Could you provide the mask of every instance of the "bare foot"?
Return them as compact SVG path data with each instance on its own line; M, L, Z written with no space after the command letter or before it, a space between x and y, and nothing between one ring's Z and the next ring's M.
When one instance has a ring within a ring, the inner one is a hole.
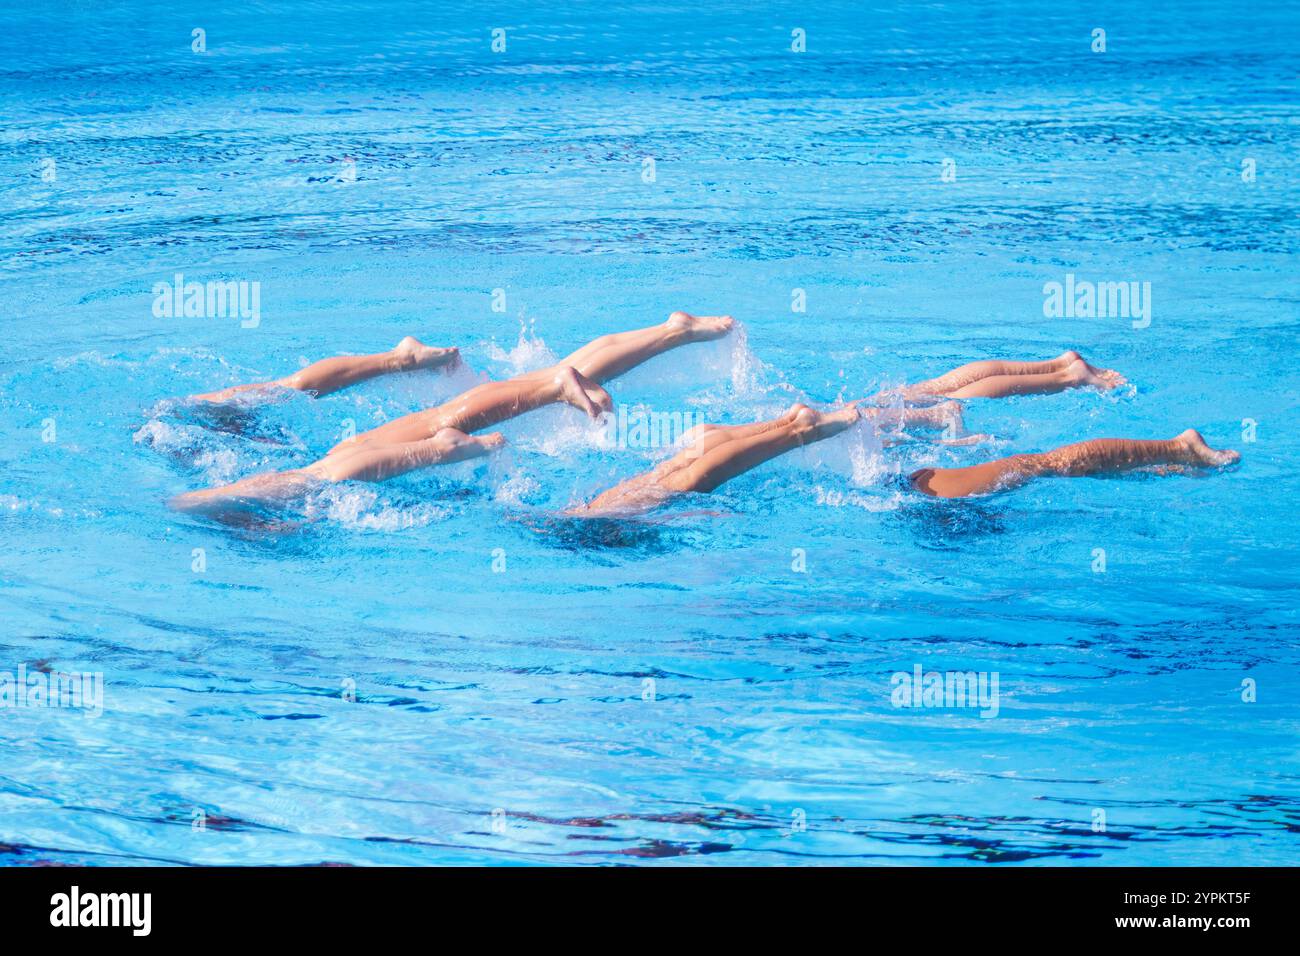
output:
M563 366L559 370L554 381L560 390L560 398L567 403L585 412L593 419L598 418L602 411L612 411L612 399L603 388L570 366Z
M1108 390L1127 384L1128 380L1122 375L1116 371L1091 365L1076 351L1068 350L1053 360L1063 368L1069 369L1077 363L1081 364L1087 374L1079 373L1083 384Z
M809 440L819 440L844 430L860 420L862 413L856 405L851 403L829 412L819 412L805 405L797 403L790 410L794 416L794 423L810 433Z
M1126 379L1114 370L1096 368L1080 358L1073 361L1066 367L1065 372L1074 384L1081 386L1093 387L1105 390L1113 389L1127 383Z
M667 321L667 327L684 331L692 342L705 341L720 338L729 333L735 326L735 320L729 315L717 316L696 316L683 311L674 311Z
M1108 390L1116 388L1128 384L1127 378L1115 370L1098 368L1089 366L1096 381L1099 387Z
M392 351L400 370L429 369L444 366L454 366L459 360L459 353L457 348L442 348L427 346L412 336L405 336Z
M1085 362L1093 380L1092 385L1107 390L1113 389L1128 384L1128 379L1115 370L1097 367Z
M1240 454L1233 449L1217 450L1210 447L1198 431L1194 429L1187 429L1173 440L1183 447L1193 463L1209 467L1221 467L1233 464L1240 460Z

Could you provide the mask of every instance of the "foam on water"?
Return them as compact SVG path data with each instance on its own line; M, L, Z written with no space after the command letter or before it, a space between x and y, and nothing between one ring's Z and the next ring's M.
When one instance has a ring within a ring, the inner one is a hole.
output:
M373 532L390 532L422 527L445 520L452 511L448 507L431 503L399 505L388 500L373 487L350 482L322 486L309 495L304 504L304 513L308 521L328 520L350 530Z
M537 500L542 488L540 482L534 477L521 471L511 474L494 487L494 500L503 505L511 506L530 504Z

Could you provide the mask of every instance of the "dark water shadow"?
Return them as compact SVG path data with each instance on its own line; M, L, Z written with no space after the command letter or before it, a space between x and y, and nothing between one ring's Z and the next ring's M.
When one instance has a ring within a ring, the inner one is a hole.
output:
M570 552L581 552L594 559L603 553L625 556L654 556L674 553L696 545L703 531L695 520L705 514L699 511L638 516L600 517L582 517L552 512L532 511L515 513L507 517L533 532L544 545Z
M990 499L935 499L917 492L908 486L909 497L900 508L892 513L892 518L905 526L920 547L935 550L954 550L979 540L1006 534L1011 530L1005 505Z

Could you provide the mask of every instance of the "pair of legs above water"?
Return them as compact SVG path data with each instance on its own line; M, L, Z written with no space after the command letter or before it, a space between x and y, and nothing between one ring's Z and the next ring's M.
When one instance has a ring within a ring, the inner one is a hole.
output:
M339 453L329 455L303 468L259 474L224 486L185 493L168 502L174 509L200 514L220 520L238 520L239 516L260 506L286 506L301 498L314 483L351 480L382 481L416 469L486 456L506 443L501 433L473 436L454 429L444 429L431 438L406 443L384 444L375 442L353 446Z
M570 515L582 517L613 517L640 514L659 506L678 494L710 492L732 478L793 449L838 434L860 420L862 412L852 403L831 412L819 412L803 404L795 404L781 416L769 421L737 426L698 426L686 435L689 446L651 471L627 480L600 495L589 503L569 511Z
M191 397L196 400L217 403L228 401L240 394L279 388L289 388L322 396L385 374L443 367L450 368L458 364L459 354L457 348L438 348L424 345L412 336L406 336L391 351L367 355L333 357L320 360L288 376L271 381L238 385Z
M1049 394L1077 387L1092 387L1108 390L1127 383L1119 372L1090 365L1076 351L1070 350L1053 359L1042 361L986 360L968 363L937 377L916 384L882 392L872 398L859 401L865 416L882 428L906 430L944 430L949 433L949 443L971 443L987 436L965 435L962 406L957 399L1010 397L1018 395ZM885 444L896 443L886 437Z
M940 398L958 399L1007 397L1016 395L1049 394L1080 387L1111 389L1127 383L1126 379L1116 371L1089 365L1077 352L1070 350L1053 359L1036 362L1000 360L985 360L969 363L937 377L900 389L904 401L922 401Z
M1143 469L1171 472L1200 468L1223 467L1237 462L1240 457L1236 451L1211 449L1199 432L1190 428L1171 440L1097 439L1064 446L1044 453L1017 455L964 468L926 468L913 473L909 480L917 490L936 497L953 498L981 495L1018 487L1037 477L1077 477L1120 473Z

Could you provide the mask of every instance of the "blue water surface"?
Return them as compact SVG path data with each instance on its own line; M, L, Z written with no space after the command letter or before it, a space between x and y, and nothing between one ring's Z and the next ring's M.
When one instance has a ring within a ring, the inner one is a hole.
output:
M1294 862L1300 818L1297 480L1300 11L1295 3L912 3L222 2L3 4L0 28L0 673L102 672L104 710L7 706L0 714L0 861L13 864L1284 864ZM504 424L510 448L493 459L316 492L295 531L235 530L165 508L176 493L313 460L346 434L440 401L482 379L540 367L599 334L661 322L672 309L737 316L741 334L660 357L609 385L617 402L745 423L790 405L855 398L980 358L1046 359L1070 348L1129 377L1132 387L965 403L978 446L910 443L876 453L857 431L769 464L654 520L581 523L556 512L652 465L665 450L609 447L575 409L550 407ZM1217 475L1045 481L993 499L937 503L908 490L898 475L1097 437L1169 438L1189 426L1244 455L1240 467ZM284 375L322 356L385 350L405 334L461 349L467 368L383 378L319 400L293 394L231 421L177 401L194 392ZM1151 283L1152 319L1044 317L1043 284L1078 278ZM153 287L175 277L260 283L260 320L155 316ZM892 676L915 669L998 674L999 711L894 707Z

